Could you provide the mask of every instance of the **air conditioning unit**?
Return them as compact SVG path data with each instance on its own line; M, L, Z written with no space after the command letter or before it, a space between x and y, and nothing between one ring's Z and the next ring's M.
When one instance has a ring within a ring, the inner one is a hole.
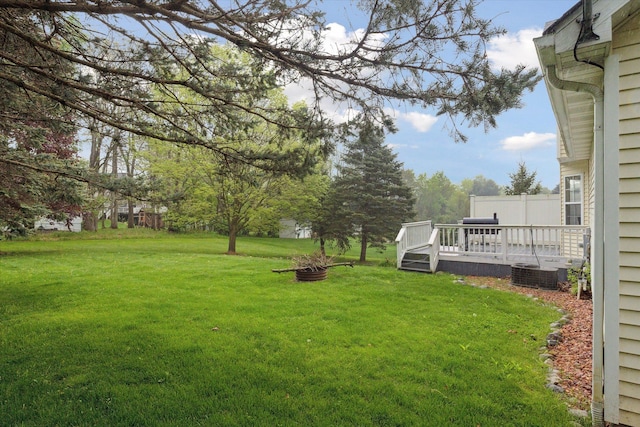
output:
M555 290L557 289L558 279L558 273L557 269L549 268L543 268L536 265L519 263L511 266L511 284L517 286L542 289Z

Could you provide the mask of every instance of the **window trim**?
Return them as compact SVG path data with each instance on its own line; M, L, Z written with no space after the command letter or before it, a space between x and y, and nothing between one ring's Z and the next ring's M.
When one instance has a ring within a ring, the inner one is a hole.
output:
M581 172L577 174L564 175L563 190L563 200L564 212L563 219L564 225L584 225L584 176ZM575 202L569 202L567 199L567 190L568 180L577 178L580 182L580 188L579 201ZM580 224L568 224L567 218L568 211L567 207L576 205L580 205Z

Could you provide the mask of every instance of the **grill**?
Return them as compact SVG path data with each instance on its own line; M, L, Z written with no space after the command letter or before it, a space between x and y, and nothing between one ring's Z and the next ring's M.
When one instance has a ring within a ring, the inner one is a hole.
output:
M467 217L463 218L462 225L498 225L499 221L495 212L492 217ZM496 234L498 230L494 229L468 229L470 233L475 234Z
M493 235L498 234L499 230L496 228L479 228L465 227L471 225L481 225L485 226L492 225L498 225L499 221L495 212L492 217L467 217L463 218L462 223L465 226L464 229L465 251L468 251L469 245L469 235L482 235L482 245L484 248L484 235L489 234Z

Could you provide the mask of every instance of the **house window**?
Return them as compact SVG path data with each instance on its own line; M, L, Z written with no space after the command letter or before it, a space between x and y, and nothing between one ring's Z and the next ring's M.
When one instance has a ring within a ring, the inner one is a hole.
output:
M574 176L569 176L565 177L565 225L582 225L582 202L583 198L582 193L582 178L579 174Z

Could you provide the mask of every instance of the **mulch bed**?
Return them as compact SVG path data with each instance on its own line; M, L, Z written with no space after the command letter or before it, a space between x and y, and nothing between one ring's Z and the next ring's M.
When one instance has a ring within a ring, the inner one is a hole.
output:
M569 292L569 286L565 283L560 284L558 291L541 290L521 287L511 285L508 278L503 279L487 277L469 277L466 282L519 293L533 297L552 304L566 311L570 316L571 320L560 329L562 338L556 346L547 350L552 356L554 369L558 370L560 379L558 384L564 391L570 406L580 409L588 409L591 401L592 371L592 316L593 310L591 296L588 292L579 299Z

